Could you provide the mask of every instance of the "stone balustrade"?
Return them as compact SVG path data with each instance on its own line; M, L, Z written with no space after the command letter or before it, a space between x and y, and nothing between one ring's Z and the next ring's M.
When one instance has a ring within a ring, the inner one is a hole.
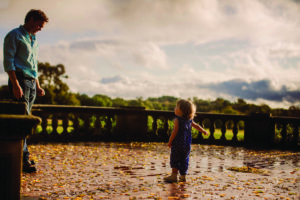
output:
M174 111L145 110L145 108L133 107L108 108L104 107L74 106L34 105L33 114L40 117L42 121L41 125L30 138L32 142L48 142L57 141L61 142L84 141L140 141L149 142L154 141L167 142L173 128ZM299 149L299 128L300 118L274 117L267 114L238 115L203 113L197 113L194 121L204 126L210 133L209 137L203 137L203 135L193 132L193 143L206 144L242 146L274 147Z

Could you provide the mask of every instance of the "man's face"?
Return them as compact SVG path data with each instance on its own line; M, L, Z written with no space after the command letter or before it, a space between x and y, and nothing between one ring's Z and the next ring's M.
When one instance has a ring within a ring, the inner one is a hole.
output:
M45 21L40 20L34 21L34 19L35 18L31 17L29 22L27 24L26 22L27 30L30 34L35 34L43 28L45 24Z
M32 28L32 32L31 30L32 34L36 34L39 30L40 32L43 27L44 27L45 23L44 21L35 21L34 23L33 21Z

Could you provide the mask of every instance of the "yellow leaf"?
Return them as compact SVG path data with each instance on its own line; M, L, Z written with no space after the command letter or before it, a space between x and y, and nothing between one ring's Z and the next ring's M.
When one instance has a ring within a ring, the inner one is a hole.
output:
M189 194L182 194L181 196L184 198L186 198L190 196Z

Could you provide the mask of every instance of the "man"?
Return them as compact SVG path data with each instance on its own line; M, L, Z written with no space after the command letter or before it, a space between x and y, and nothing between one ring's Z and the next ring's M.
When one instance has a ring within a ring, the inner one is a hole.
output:
M45 94L44 90L40 87L39 82L37 77L38 69L37 55L38 53L38 44L36 39L35 34L43 28L46 22L48 22L48 18L43 11L39 10L35 10L31 9L27 14L25 18L25 23L17 28L10 31L6 36L4 40L4 46L3 51L4 59L3 63L5 71L6 71L9 77L9 86L10 90L13 95L15 100L26 103L26 111L27 115L30 115L32 106L36 97L36 93L39 96L44 96ZM33 166L34 162L29 162L29 153L25 138L24 142L23 153L23 172L29 173L36 172L36 168Z

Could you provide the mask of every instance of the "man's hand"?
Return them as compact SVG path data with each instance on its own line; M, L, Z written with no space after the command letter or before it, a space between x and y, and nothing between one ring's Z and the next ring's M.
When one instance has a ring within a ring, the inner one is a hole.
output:
M11 70L13 71L7 71L7 73L11 82L13 86L13 91L14 97L18 100L24 95L23 91L17 79L15 71Z
M23 91L19 84L14 84L13 87L13 93L15 98L19 100L24 95L23 92Z
M43 89L39 87L36 89L36 91L38 96L44 96L45 94L45 93L44 89Z

